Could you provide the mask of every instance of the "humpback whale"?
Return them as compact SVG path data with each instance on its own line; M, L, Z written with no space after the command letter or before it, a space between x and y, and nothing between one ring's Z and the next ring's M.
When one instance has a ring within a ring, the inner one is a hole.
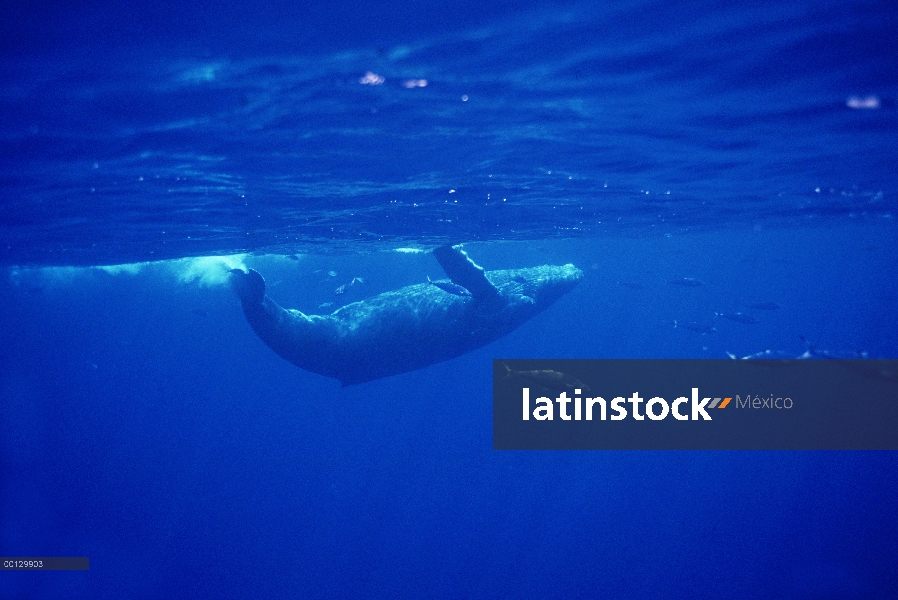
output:
M548 307L578 284L584 273L571 264L485 272L458 245L435 248L433 253L453 285L468 290L470 296L446 293L446 287L426 283L409 286L346 305L328 315L307 315L297 310L283 308L266 295L264 278L254 270L231 270L231 284L240 299L247 321L263 342L284 359L305 370L339 380L344 387L423 368L461 355L486 345L506 335Z

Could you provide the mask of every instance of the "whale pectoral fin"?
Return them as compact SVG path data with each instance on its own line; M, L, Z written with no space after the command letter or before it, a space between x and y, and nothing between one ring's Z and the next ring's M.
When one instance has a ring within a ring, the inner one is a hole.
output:
M231 269L230 282L233 289L244 304L261 304L265 296L265 283L263 277L256 271L250 268L247 273L239 269Z
M453 283L467 289L475 299L483 301L496 300L500 294L496 287L487 279L483 268L473 262L463 250L457 246L444 246L433 249L433 254Z

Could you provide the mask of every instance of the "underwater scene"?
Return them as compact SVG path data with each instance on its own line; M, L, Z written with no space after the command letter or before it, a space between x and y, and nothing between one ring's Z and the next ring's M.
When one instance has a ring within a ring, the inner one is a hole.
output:
M112 3L96 0L85 4L12 2L0 12L0 557L89 557L89 570L0 571L0 599L111 598L558 598L857 599L898 597L898 454L890 451L531 451L493 450L494 359L896 359L898 348L898 6L891 2L502 2L388 0L380 3Z

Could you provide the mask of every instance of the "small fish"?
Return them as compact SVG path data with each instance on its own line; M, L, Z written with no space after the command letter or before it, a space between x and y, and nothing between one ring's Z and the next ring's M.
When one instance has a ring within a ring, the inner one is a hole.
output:
M674 324L674 328L680 328L689 330L703 335L717 330L713 327L709 325L692 321L681 323L675 319Z
M344 284L338 287L335 291L335 295L341 295L348 291L351 287L355 285L356 283L363 284L364 282L362 278L354 277L348 284Z
M752 309L770 311L776 310L782 307L774 302L758 302L756 303L752 303L747 305L748 308Z
M317 307L320 309L326 309L330 308L334 306L334 302L324 302Z
M747 324L756 324L760 322L759 320L751 316L741 312L731 313L719 313L715 312L715 316L722 317L733 321L742 323Z
M732 360L761 360L766 359L776 361L783 361L794 358L793 356L781 351L772 351L768 349L763 351L741 357L739 357L730 352L725 352Z
M705 285L703 282L697 279L689 277L685 277L678 279L672 280L668 280L667 283L672 285L676 285L684 287L697 287Z
M472 294L465 288L459 285L449 282L436 282L431 280L428 275L427 280L429 284L435 286L444 291L451 294L462 297L472 297Z
M572 376L557 371L551 370L518 371L511 369L507 364L502 363L507 372L503 379L515 377L526 380L531 383L553 391L577 393L576 390L580 393L589 393L589 387L585 384Z
M815 359L827 359L836 361L847 365L868 363L872 365L876 360L870 358L867 352L836 352L819 349L803 336L798 336L806 348L805 352L798 356L782 351L776 351L766 350L742 357L738 357L732 353L726 352L730 358L743 360L752 359L808 360ZM884 369L882 373L889 377L888 369Z
M291 260L297 261L299 260L299 256L294 254L290 255L287 255L287 258Z
M797 357L800 359L811 359L809 358L842 360L851 359L869 359L868 352L835 352L827 350L823 350L819 349L813 345L803 336L799 336L802 342L806 345L807 349L803 354Z

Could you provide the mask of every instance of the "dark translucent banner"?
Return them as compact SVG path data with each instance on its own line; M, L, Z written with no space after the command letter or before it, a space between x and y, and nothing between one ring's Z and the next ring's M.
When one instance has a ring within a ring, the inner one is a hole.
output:
M50 570L89 570L89 557L0 557L0 570L20 570L43 571Z
M640 360L618 359L610 360L494 360L494 449L593 449L800 450L898 450L898 360Z

